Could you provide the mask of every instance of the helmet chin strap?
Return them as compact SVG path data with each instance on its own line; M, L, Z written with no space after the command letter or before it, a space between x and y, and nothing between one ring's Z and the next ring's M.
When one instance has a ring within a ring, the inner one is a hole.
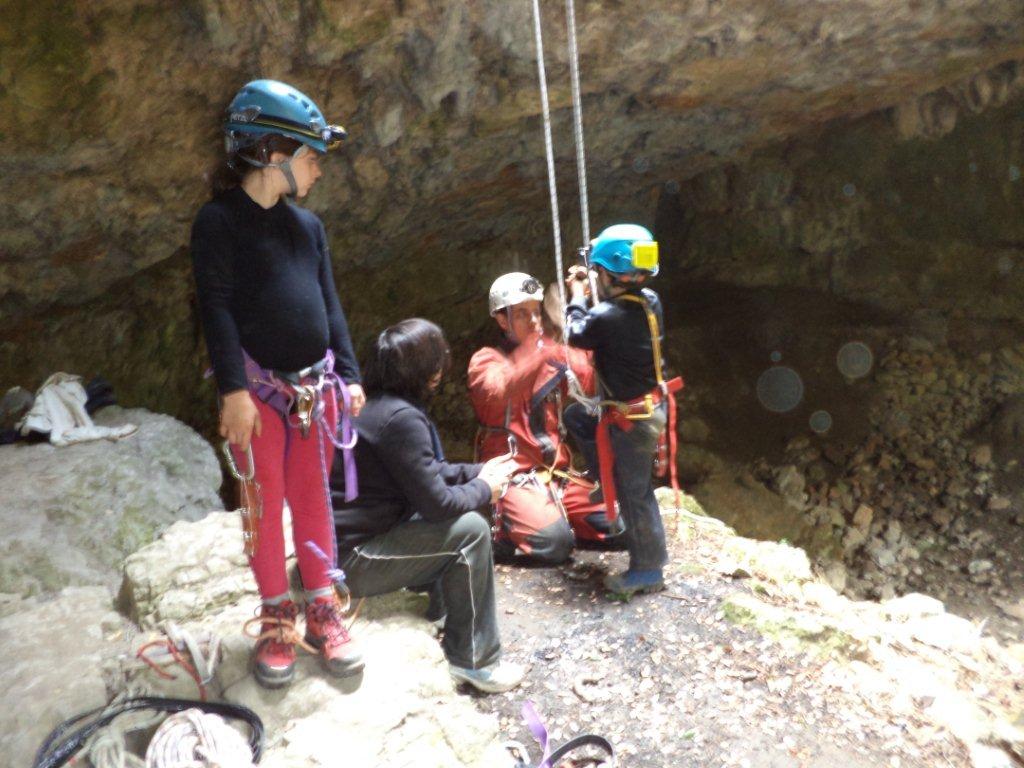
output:
M244 155L241 156L244 161L255 167L277 169L282 172L289 187L288 196L293 198L297 195L298 189L296 180L291 166L292 160L309 149L304 145L299 147L293 156L282 162L278 163L264 163Z
M297 195L298 189L294 174L291 167L291 159L290 159L278 164L267 166L270 167L277 167L284 175L289 187L288 196L293 198Z

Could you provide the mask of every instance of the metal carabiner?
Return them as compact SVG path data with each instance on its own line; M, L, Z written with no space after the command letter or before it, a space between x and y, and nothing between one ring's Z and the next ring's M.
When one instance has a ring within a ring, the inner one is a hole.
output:
M233 477L237 480L244 482L253 480L255 475L255 469L251 441L246 451L248 467L247 473L243 475L238 468L232 451L230 442L226 440L222 444L222 451L226 458L229 470Z
M308 385L303 385L295 387L298 396L295 407L295 411L298 418L298 426L303 437L308 437L314 418L314 412L317 402L317 393L315 387Z

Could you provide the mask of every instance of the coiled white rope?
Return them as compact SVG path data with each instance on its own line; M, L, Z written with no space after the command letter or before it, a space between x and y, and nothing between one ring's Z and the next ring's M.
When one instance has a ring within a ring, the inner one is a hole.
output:
M189 709L169 716L157 729L146 751L145 768L253 768L252 753L247 739L216 714L205 713L198 709Z
M144 760L127 750L126 739L128 734L150 728L160 722L164 717L164 713L147 710L136 710L122 715L106 728L99 731L90 740L84 748L88 755L89 762L96 768L145 768ZM138 697L146 692L142 686L130 686L109 703L106 712L117 710L124 701Z

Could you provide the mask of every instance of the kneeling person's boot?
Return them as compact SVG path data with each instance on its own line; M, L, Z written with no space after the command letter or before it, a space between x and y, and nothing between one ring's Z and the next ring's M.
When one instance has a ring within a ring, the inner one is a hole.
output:
M661 570L636 570L631 569L619 574L610 574L604 578L604 586L612 599L627 600L636 594L651 593L660 591L665 589L664 577Z
M260 685L267 688L279 688L290 684L294 680L296 655L295 642L297 635L295 624L299 608L289 599L277 604L263 603L259 619L251 619L261 623L260 632L254 651L252 662L254 676Z
M499 661L487 666L477 669L464 668L449 664L449 670L452 677L458 682L464 682L483 692L490 693L498 693L510 690L518 686L522 681L525 675L525 669L517 664L505 661Z
M322 661L326 669L334 676L345 677L357 674L364 668L364 661L360 652L345 626L339 602L336 596L334 594L317 597L306 605L306 630L305 641L320 651Z

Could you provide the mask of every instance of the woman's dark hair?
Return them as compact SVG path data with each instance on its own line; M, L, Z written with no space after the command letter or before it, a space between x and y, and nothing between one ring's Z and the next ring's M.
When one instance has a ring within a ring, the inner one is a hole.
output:
M439 372L446 372L450 363L450 349L441 329L430 321L419 318L410 318L391 326L379 334L373 346L368 363L364 368L364 385L368 394L390 393L408 400L423 402L429 397L429 381Z
M247 157L262 163L268 163L272 153L281 152L290 156L300 148L301 142L279 134L268 134L260 137L253 145L229 154L217 164L207 175L210 186L211 195L215 197L223 192L240 185L246 175L257 168L245 160Z

